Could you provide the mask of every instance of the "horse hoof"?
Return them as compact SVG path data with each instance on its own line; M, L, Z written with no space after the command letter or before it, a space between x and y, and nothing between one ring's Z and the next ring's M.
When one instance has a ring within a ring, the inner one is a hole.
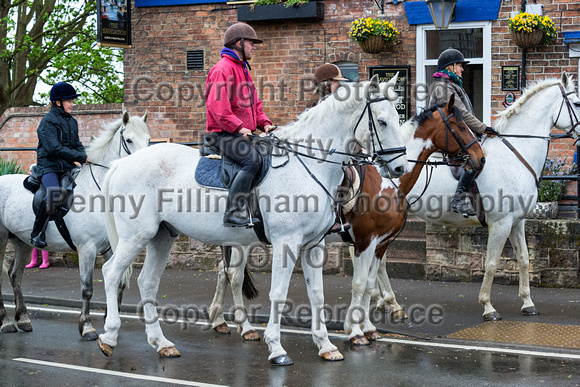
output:
M350 339L350 340L353 345L360 346L366 346L370 344L366 337L358 335L356 335L351 338Z
M327 352L322 354L321 357L323 360L330 361L340 361L344 360L344 356L337 350L332 350L334 351Z
M181 353L177 350L175 346L171 347L162 348L162 349L158 351L159 356L163 358L171 358L180 357Z
M364 333L364 334L367 340L368 339L370 341L375 341L380 338L380 334L375 330L367 332Z
M529 307L522 309L522 314L525 316L533 316L538 315L540 314L538 310L533 306L531 307Z
M270 359L270 363L273 365L278 366L287 366L292 365L294 364L291 358L287 355L280 355L280 356Z
M502 320L502 319L501 315L497 312L493 312L483 315L484 322L485 321L497 321Z
M243 340L246 341L260 341L261 339L259 335L256 330L252 330L245 332L242 336Z
M18 322L17 325L19 329L25 332L32 332L33 330L32 326L30 322Z
M387 312L387 310L385 304L379 304L376 306L376 310L383 312Z
M225 322L213 328L216 332L224 334L231 334L231 330L228 325Z
M96 331L94 330L85 332L84 333L82 336L82 339L85 341L94 341L98 339L98 335Z
M15 333L18 331L16 327L11 323L5 323L1 328L2 332L5 333Z
M108 345L102 342L102 341L99 337L98 339L98 344L99 348L104 355L108 357L110 357L112 356L114 347Z

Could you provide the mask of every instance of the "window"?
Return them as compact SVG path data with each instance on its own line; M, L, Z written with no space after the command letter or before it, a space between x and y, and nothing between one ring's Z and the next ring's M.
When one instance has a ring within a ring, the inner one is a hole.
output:
M473 103L475 116L483 122L489 124L491 120L491 22L475 22L471 23L454 23L446 30L436 31L433 25L417 26L417 84L430 86L433 82L432 74L437 71L437 60L440 53L450 47L460 50L464 55L465 59L470 61L463 74L464 88ZM416 95L417 111L426 106L426 95L424 93Z
M358 82L359 80L359 68L358 63L343 61L333 63L340 69L343 76L345 78L349 79L350 82Z

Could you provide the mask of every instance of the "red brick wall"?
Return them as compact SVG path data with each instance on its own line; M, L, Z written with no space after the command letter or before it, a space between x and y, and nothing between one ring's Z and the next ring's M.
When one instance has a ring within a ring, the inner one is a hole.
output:
M0 149L7 148L35 148L30 151L0 151L0 158L7 160L16 159L26 172L30 164L36 163L36 149L38 141L36 131L42 117L48 112L49 107L39 107L11 108L0 117ZM85 146L90 142L92 136L98 134L104 123L109 123L121 117L122 109L122 104L104 104L102 105L82 105L76 106L73 115L78 120L80 138ZM143 114L144 112L137 108L131 108L129 114Z

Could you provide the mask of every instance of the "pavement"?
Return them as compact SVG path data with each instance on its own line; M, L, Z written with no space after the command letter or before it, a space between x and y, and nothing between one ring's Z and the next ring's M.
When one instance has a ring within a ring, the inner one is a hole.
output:
M482 323L482 307L478 304L479 283L439 282L397 279L391 279L397 300L405 309L410 317L409 322L392 321L389 314L373 311L372 320L382 334L399 334L420 339L462 338L462 332L472 332L466 336L475 339L497 341L526 346L521 337L525 330L527 336L538 336L530 326L542 328L541 334L550 337L569 335L562 346L580 352L580 289L531 287L531 297L540 313L536 316L523 316L520 311L522 303L518 296L518 286L493 284L491 302L504 319L500 322ZM157 299L162 315L171 318L176 315L204 318L214 296L217 274L213 271L167 270L163 273ZM76 308L80 308L81 300L79 268L51 267L47 269L25 269L22 287L26 303ZM335 275L324 275L325 302L331 315L327 327L332 330L341 330L351 296L351 277ZM283 315L283 325L309 327L309 306L304 279L301 274L294 272L289 289L290 310ZM268 296L270 281L270 273L252 273L254 281L260 293L256 299L245 302L251 321L257 324L267 324L270 307ZM124 292L122 311L137 312L140 299L136 278L140 275L138 268L133 274L130 288ZM96 269L94 275L94 292L91 309L105 309L105 295L101 269ZM2 295L5 301L13 301L13 296L7 276L2 273ZM225 311L232 311L233 304L230 290L226 296ZM555 340L546 344L554 347L561 347L560 341ZM511 337L499 337L498 330L503 334L513 331ZM562 331L563 325L573 330ZM490 325L495 333L488 332Z

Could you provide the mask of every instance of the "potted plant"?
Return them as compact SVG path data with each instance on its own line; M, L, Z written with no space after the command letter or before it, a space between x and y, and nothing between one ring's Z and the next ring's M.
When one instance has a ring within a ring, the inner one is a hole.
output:
M369 53L378 53L382 51L386 48L388 43L394 42L399 34L399 32L392 22L384 20L367 17L359 18L353 21L349 33L350 38L358 43L363 51Z
M555 24L548 16L544 16L522 12L508 20L508 27L513 41L519 46L523 48L528 48L533 47L539 44L547 45L552 43L555 39L557 33Z
M565 186L571 180L552 180L541 178L538 190L538 200L536 206L527 217L534 219L552 219L557 217L558 211L558 201L562 199L565 193ZM542 177L547 176L569 175L576 173L576 166L574 163L570 168L566 168L566 160L559 159L552 157L546 159L542 173Z
M298 0L259 0L251 5L238 7L238 21L266 22L270 21L289 20L296 19L302 21L318 21L324 19L324 3L320 1Z

